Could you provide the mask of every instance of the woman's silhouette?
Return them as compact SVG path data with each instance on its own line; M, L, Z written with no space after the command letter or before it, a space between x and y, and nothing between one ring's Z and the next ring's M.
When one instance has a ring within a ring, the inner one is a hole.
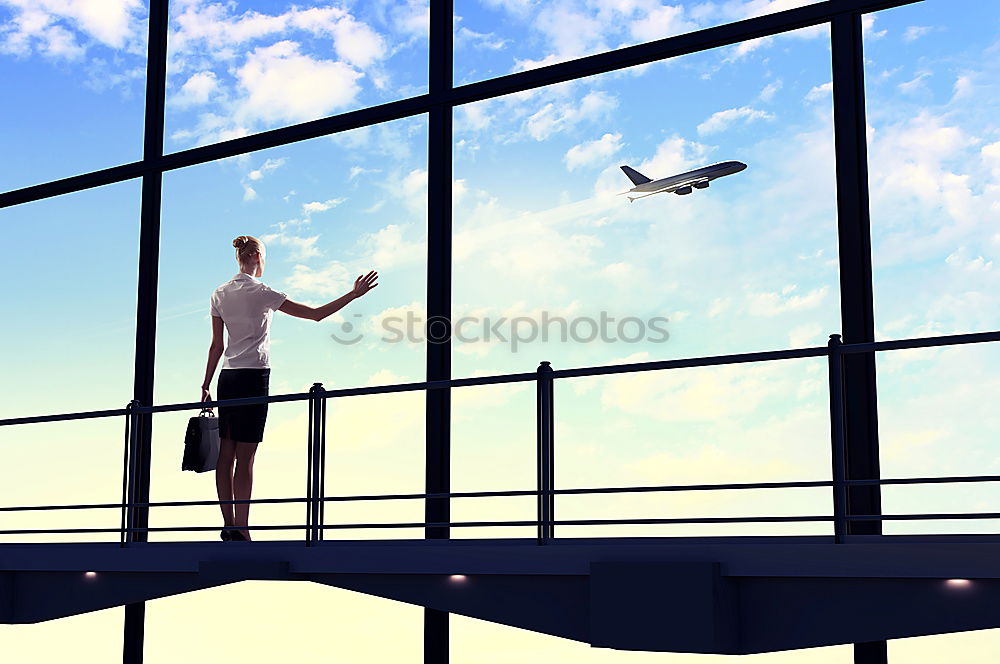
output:
M278 310L299 318L320 321L377 286L377 274L374 270L356 279L353 289L339 298L319 307L313 307L289 300L285 293L273 290L257 279L263 274L266 253L264 243L252 236L240 236L233 241L240 270L232 279L215 289L211 297L212 337L201 400L211 400L209 387L220 357L224 358L217 385L218 400L267 395L269 386L269 330L273 311ZM221 443L216 472L216 481L219 500L250 500L254 457L257 446L263 437L268 406L264 404L218 408ZM250 540L248 525L249 503L220 503L225 526L219 536L224 540ZM223 327L228 331L228 344L223 343Z

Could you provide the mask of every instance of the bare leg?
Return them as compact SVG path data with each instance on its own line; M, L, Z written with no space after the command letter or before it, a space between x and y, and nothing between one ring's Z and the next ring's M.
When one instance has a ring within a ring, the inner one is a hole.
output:
M251 496L254 458L258 443L242 442L236 442L236 466L233 481L234 500L249 500ZM246 527L248 525L249 503L236 503L235 508L235 523L237 527L242 526L241 530L246 539L252 539Z
M234 441L229 438L220 438L220 448L216 471L216 479L217 491L225 527L235 526L234 507L233 503L224 503L220 502L234 500L233 481L233 468L236 446Z

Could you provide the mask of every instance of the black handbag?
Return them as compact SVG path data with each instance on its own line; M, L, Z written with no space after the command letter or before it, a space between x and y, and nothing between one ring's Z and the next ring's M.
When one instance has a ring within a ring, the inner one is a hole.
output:
M189 419L185 437L184 453L182 463L182 470L191 470L197 472L205 472L216 468L220 447L219 422L210 408L203 408L198 415Z

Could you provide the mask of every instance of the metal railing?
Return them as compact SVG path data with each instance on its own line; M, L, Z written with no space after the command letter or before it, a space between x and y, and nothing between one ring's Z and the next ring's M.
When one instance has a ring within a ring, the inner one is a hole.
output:
M306 547L322 540L326 530L447 527L537 526L537 544L552 542L556 525L603 525L833 522L835 542L845 542L850 521L977 519L1000 519L1000 513L965 513L848 515L847 492L850 486L998 482L1000 475L847 480L846 473L843 355L1000 341L1000 331L850 344L843 344L839 335L831 335L827 346L554 370L546 360L533 372L327 390L315 382L308 392L221 400L143 406L133 399L125 408L0 419L0 426L109 417L125 417L125 437L121 503L41 505L0 507L0 512L90 509L121 509L120 528L0 529L0 535L119 532L121 547L134 540L135 533L217 530L218 526L139 527L135 525L138 508L248 503L255 504L306 503L305 524L248 526L255 530L304 530ZM555 379L822 357L828 358L832 476L830 480L555 489L554 477L554 383ZM325 496L326 440L326 400L331 398L453 388L530 381L536 382L537 458L537 488L530 490ZM233 406L306 400L309 404L306 497L223 500L136 502L139 416L148 414L226 406ZM555 495L801 488L832 488L832 515L556 520ZM535 520L326 524L323 517L326 502L529 496L537 496Z

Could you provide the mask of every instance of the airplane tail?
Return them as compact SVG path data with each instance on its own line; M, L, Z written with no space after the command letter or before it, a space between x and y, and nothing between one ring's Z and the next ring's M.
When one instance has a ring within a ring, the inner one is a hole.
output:
M627 175L634 185L639 185L650 182L651 179L643 175L625 164L621 168L623 172Z

